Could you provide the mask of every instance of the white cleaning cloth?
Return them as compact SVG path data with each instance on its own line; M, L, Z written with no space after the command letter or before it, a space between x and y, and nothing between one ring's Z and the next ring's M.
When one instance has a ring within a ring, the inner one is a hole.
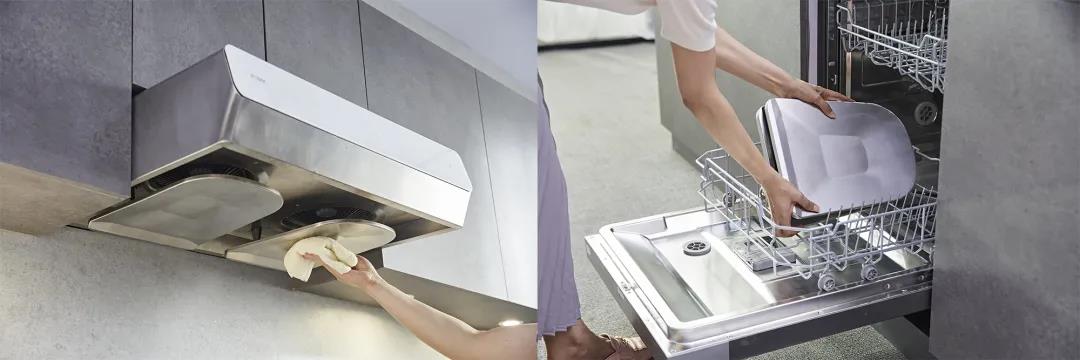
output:
M284 265L288 274L292 277L306 282L314 268L317 264L302 257L306 252L319 256L326 265L339 273L349 272L359 261L356 255L337 241L328 237L317 236L301 240L292 245L284 257Z

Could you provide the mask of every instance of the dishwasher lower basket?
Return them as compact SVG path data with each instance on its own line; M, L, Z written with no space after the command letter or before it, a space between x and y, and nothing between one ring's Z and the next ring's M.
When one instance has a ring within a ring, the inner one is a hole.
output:
M737 227L747 237L740 254L754 254L757 259L746 259L748 264L763 264L774 272L791 271L806 279L818 276L817 287L823 291L832 291L840 286L832 273L845 271L851 265L861 266L860 274L863 280L874 280L879 274L875 265L888 253L896 251L909 253L932 265L937 197L935 190L918 185L907 195L899 199L857 205L848 210L826 214L808 224L789 226L778 225L773 221L760 187L744 169L722 149L715 149L702 154L696 161L701 171L701 185L699 191L709 210L718 212ZM779 229L795 231L799 234L787 240L771 236ZM798 247L802 256L792 256Z

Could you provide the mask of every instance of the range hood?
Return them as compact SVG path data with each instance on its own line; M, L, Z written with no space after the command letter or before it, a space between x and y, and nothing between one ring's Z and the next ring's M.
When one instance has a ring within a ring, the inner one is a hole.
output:
M234 47L228 46L211 56L134 97L131 199L107 210L88 223L90 229L216 255L261 266L280 269L282 256L292 243L307 236L337 236L357 253L393 243L462 227L472 187L458 153Z

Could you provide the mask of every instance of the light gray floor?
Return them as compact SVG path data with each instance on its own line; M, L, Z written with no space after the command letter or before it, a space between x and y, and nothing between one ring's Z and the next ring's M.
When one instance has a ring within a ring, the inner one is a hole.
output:
M696 193L698 179L696 170L671 149L670 134L660 123L659 117L654 49L652 44L631 45L580 50L560 50L541 53L539 61L559 154L568 181L574 265L584 321L594 332L625 336L637 336L587 259L583 238L607 224L702 205ZM759 359L903 359L902 355L887 341L870 327L864 327L762 355Z

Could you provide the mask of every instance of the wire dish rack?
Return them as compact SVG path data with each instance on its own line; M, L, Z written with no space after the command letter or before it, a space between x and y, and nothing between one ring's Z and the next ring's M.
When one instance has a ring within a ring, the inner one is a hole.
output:
M833 272L843 272L853 265L859 266L862 280L871 281L881 275L876 265L888 253L896 251L903 252L931 266L935 233L937 194L935 190L917 185L910 193L899 199L860 204L848 210L827 214L807 225L793 226L778 225L773 221L761 188L722 148L706 152L695 160L701 171L701 185L699 191L709 210L719 212L730 224L748 239L734 251L741 254L756 254L758 260L749 262L763 263L765 268L771 267L774 273L790 271L805 279L818 277L817 286L822 291L833 291L841 284ZM799 233L795 238L781 239L771 236L779 229L795 231ZM762 269L752 266L756 272Z
M846 51L861 51L875 64L890 67L909 77L928 91L944 91L947 45L948 2L941 0L886 1L882 0L853 0L847 2L847 6L837 4L836 25L842 36L842 43Z

